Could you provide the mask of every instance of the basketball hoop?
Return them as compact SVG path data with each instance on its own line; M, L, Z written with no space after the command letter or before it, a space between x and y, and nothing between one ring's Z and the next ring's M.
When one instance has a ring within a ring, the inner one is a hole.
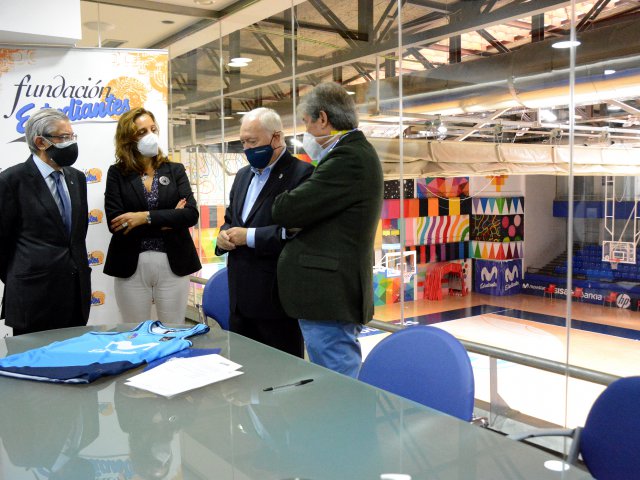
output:
M618 264L620 261L621 260L617 259L612 258L609 260L610 264L612 270L617 270Z
M403 276L403 280L405 284L409 283L411 279L411 277L415 274L411 271L407 272L404 272Z

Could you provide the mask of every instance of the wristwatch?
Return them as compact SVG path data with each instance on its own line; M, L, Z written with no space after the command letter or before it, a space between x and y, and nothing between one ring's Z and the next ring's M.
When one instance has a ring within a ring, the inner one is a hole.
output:
M149 212L146 216L146 222L147 224L151 224L151 216Z

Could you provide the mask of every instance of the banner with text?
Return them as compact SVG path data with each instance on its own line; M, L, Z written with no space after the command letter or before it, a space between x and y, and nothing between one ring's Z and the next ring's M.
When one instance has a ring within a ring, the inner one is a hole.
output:
M160 128L161 149L167 152L168 98L168 56L166 51L149 50L101 49L75 49L53 47L17 48L0 48L0 171L26 160L30 154L24 135L25 123L34 112L42 108L55 108L61 110L70 118L74 131L78 136L79 157L74 167L86 173L89 215L89 228L87 236L87 260L92 269L92 306L89 324L108 324L122 322L113 294L113 278L103 274L103 264L111 235L105 223L104 206L104 193L107 170L115 159L114 136L118 118L129 109L143 106L153 112Z

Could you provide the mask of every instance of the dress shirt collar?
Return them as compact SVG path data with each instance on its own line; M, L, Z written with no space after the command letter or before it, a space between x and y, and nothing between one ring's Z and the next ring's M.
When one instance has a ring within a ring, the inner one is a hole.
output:
M254 167L250 167L252 172L257 176L264 174L268 177L273 168L284 154L286 150L286 147L283 147L282 151L280 154L273 163L261 170L258 169Z
M53 168L42 160L36 155L32 153L32 157L36 166L40 172L43 178L48 178L55 169ZM60 173L64 176L62 169Z

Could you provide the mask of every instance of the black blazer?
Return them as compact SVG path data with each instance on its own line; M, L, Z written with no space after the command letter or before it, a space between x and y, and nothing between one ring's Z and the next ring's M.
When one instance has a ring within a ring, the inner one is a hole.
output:
M245 199L253 174L249 166L245 166L238 171L230 192L230 202L225 213L225 222L220 230L225 230L235 226L250 228L256 228L255 241L255 249L245 246L239 247L229 252L228 269L230 300L230 310L251 318L282 318L286 316L281 306L277 290L276 271L278 257L285 243L282 237L282 228L274 223L271 214L272 203L277 195L284 191L293 189L311 175L313 168L310 164L298 160L286 151L275 165L244 223L241 218ZM221 255L227 252L220 248L216 248L216 254Z
M26 162L14 166L0 173L0 278L5 285L2 314L7 325L24 330L42 330L81 325L85 325L89 316L91 292L90 278L91 270L88 264L85 239L88 226L88 215L86 177L81 171L70 167L62 168L69 193L72 209L72 229L69 237L57 206L33 158L29 157Z
M105 262L104 273L113 277L127 278L133 275L137 268L141 240L149 235L154 236L160 235L164 242L171 270L175 275L182 276L188 275L201 269L201 264L188 228L197 223L199 215L197 205L184 167L181 163L165 162L157 170L158 178L165 177L169 180L168 185L158 182L159 193L158 208L150 211L151 224L138 226L125 235L121 232L112 231L110 221L123 213L145 211L149 210L145 197L144 187L139 174L135 173L124 175L118 167L113 164L108 171L105 194L105 211L109 228L112 234ZM183 209L175 209L176 204L183 197L187 202Z

